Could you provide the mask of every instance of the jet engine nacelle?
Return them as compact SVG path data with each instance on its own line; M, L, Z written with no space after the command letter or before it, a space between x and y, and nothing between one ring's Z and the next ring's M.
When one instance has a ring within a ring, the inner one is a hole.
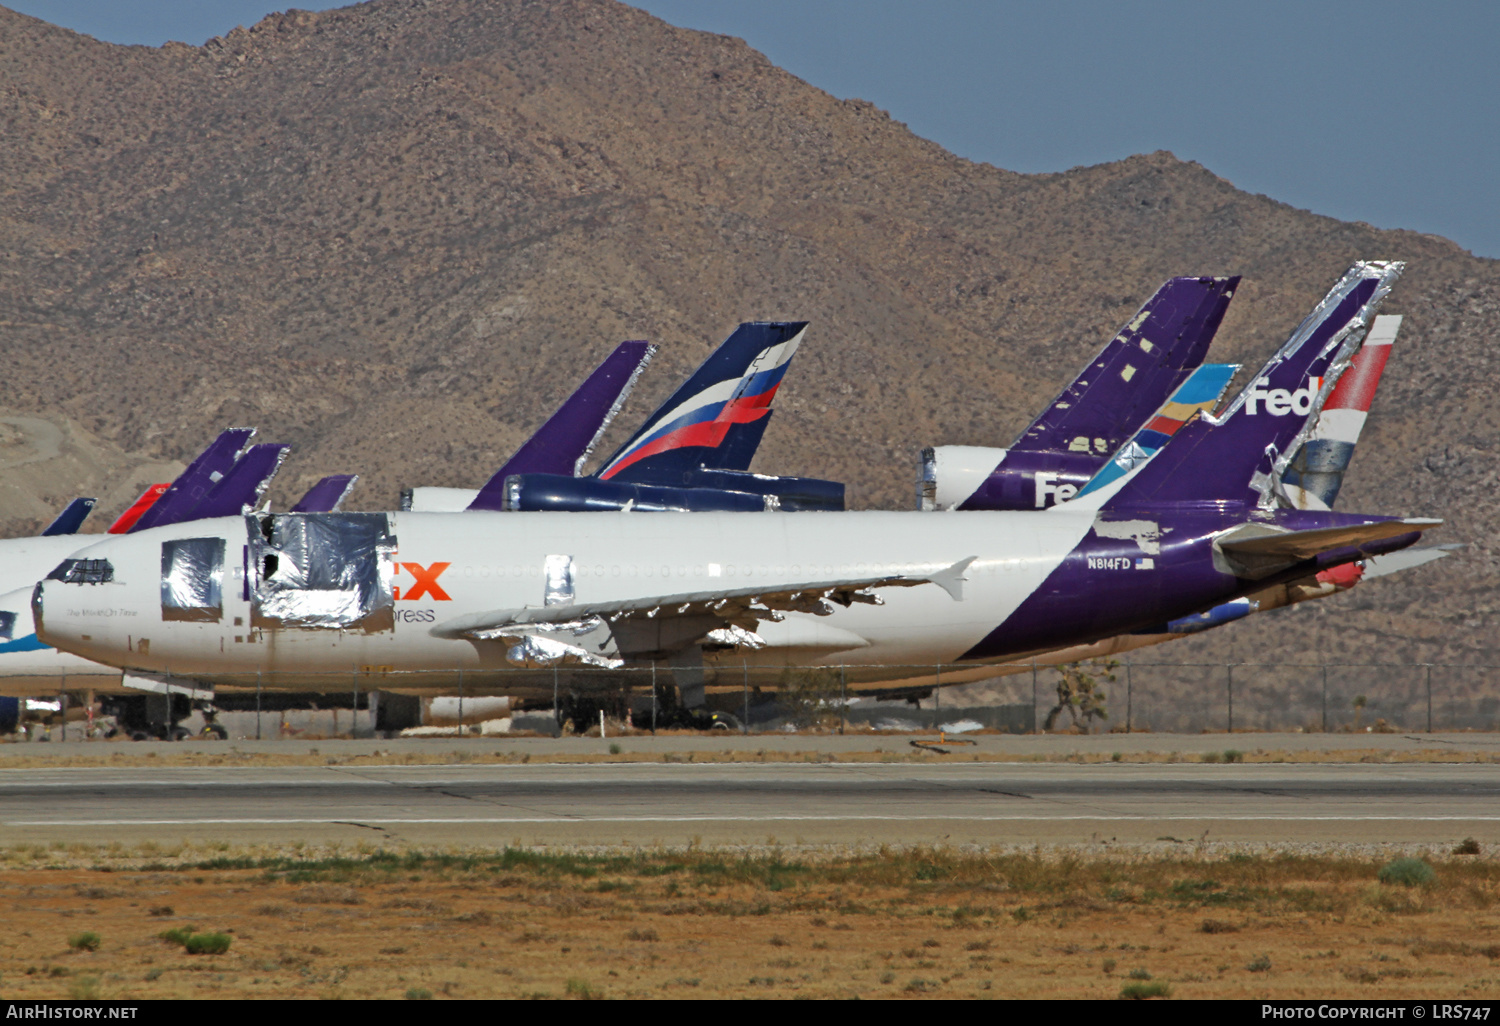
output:
M1004 448L950 445L924 448L921 452L918 486L918 509L925 511L941 511L959 508L1005 460L1008 451Z
M400 510L412 512L458 512L466 510L479 494L479 490L433 486L420 486L402 489Z
M747 512L804 508L794 500L783 502L780 496L725 489L639 485L596 479L540 474L521 474L506 478L504 508L509 511L561 511L574 512L631 510L646 512Z
M845 485L840 482L805 477L765 475L747 472L701 468L684 475L684 486L693 489L710 489L776 496L781 510L788 511L841 511L845 509Z

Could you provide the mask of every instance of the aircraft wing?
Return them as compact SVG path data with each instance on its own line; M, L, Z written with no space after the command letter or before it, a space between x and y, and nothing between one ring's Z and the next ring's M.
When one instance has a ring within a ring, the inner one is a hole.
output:
M487 612L459 617L434 626L429 632L436 637L507 641L514 645L508 659L528 665L551 665L564 660L613 667L623 664L620 656L667 655L701 642L720 647L763 647L765 643L754 631L761 620L780 621L788 611L828 616L836 604L848 607L855 603L882 604L876 589L937 584L960 602L966 571L977 557L971 556L932 574L843 579L672 594L593 603L574 603Z
M1222 570L1252 580L1266 577L1299 563L1338 549L1357 548L1386 539L1422 532L1443 524L1442 520L1422 518L1395 518L1386 520L1309 530L1291 531L1277 530L1261 524L1243 524L1221 535L1215 543L1217 562Z

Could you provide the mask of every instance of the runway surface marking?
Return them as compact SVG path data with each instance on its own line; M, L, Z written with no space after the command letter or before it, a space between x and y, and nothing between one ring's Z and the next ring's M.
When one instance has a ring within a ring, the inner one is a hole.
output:
M954 821L979 822L1050 822L1120 820L1148 822L1171 821L1259 822L1264 821L1331 822L1500 822L1500 817L1459 815L1437 816L1326 816L1205 814L1200 815L1105 813L1096 815L1006 816L930 814L905 816L867 815L785 815L751 816L723 815L618 817L573 816L531 817L415 818L205 818L120 820L0 820L0 827L83 826L286 825L327 824L369 825L472 825L602 823L769 822Z

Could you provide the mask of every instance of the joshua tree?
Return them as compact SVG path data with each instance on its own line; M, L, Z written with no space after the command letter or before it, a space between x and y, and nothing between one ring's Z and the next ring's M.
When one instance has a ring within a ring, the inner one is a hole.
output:
M1067 709L1074 727L1080 727L1087 733L1096 719L1103 721L1109 719L1105 703L1107 694L1100 684L1116 680L1115 670L1120 664L1118 660L1107 659L1067 664L1057 667L1060 677L1057 687L1058 702L1049 712L1044 722L1044 730L1052 730L1061 713Z

